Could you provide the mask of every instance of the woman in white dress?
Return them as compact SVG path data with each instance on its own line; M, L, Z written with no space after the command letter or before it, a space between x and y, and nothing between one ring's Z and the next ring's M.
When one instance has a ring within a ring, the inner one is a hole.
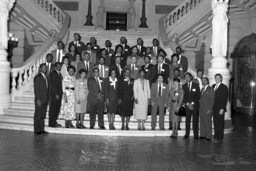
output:
M147 119L148 110L148 106L150 99L150 87L149 80L148 80L144 78L146 73L144 70L140 70L139 73L139 78L134 81L134 89L135 107L135 119L138 120L138 130L145 130L145 128L144 124Z
M68 69L67 71L69 64L70 66L70 62L69 57L65 56L64 56L62 60L62 66L61 71L60 71L63 77L63 78L69 75L68 73Z

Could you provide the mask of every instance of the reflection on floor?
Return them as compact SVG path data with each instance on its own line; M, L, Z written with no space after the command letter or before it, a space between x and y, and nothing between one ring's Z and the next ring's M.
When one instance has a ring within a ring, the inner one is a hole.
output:
M36 136L30 132L2 130L0 130L0 170L22 170L27 171L48 170L52 171L57 170L100 170L134 170L138 171L145 170L218 170L256 170L256 130L255 117L250 117L242 119L239 117L234 117L234 129L232 133L225 135L225 141L221 144L216 144L201 140L194 140L192 137L188 140L183 140L181 136L175 140L165 137L118 137L96 136L71 135L51 134L44 136Z

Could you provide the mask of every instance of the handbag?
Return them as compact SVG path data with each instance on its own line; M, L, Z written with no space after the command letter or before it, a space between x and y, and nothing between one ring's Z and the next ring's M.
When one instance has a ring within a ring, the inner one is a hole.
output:
M186 112L185 107L182 106L182 108L181 106L178 112L175 112L175 115L182 117L183 115L183 117L186 116Z

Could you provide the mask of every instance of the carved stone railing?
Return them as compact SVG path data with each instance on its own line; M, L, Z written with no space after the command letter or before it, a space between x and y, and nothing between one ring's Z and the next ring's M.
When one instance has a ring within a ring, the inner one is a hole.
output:
M61 25L64 23L65 13L51 0L34 0L35 2L39 6L43 9L53 18Z
M64 13L60 10L55 5L51 4L45 5L44 3L44 7L48 5L47 10L50 5L54 7L56 12L58 13L56 17L57 21L61 23L62 27L58 34L52 38L48 40L40 47L38 49L29 59L25 61L23 65L21 67L13 68L11 70L11 90L12 100L14 100L14 97L18 95L22 94L26 86L29 89L28 85L30 85L29 83L33 82L33 80L38 71L40 64L44 63L47 53L49 53L57 47L57 41L62 40L66 43L69 32L68 30L70 25L70 20L71 20L70 16ZM41 0L36 1L39 3L46 2L53 2L51 1ZM53 12L52 14L53 18L54 16ZM59 15L60 19L58 19Z
M210 4L210 1L208 0L187 0L182 3L182 4L177 7L170 13L165 17L164 21L164 25L166 32L168 32L172 25L173 25L183 18L184 16L188 15L190 11L194 9L196 7L203 1L209 1Z

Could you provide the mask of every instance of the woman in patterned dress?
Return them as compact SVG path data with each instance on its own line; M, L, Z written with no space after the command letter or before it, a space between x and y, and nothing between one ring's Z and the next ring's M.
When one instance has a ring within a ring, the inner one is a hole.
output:
M110 71L110 75L108 79L107 77L104 82L105 83L104 86L105 87L104 90L106 101L108 115L109 127L110 130L115 130L114 122L115 120L115 114L117 113L118 105L118 81L116 77L117 74L115 69L113 69Z
M76 121L76 127L79 128L86 128L84 125L83 120L84 122L84 115L87 111L87 103L88 89L86 75L87 75L87 71L84 69L80 69L79 72L79 77L76 81L75 88L75 101Z
M73 66L68 66L67 72L68 70L68 75L63 78L63 82L62 86L63 88L63 101L62 108L61 112L63 113L63 117L65 121L65 124L66 128L73 128L72 120L75 118L75 82L76 80L74 75L75 71L75 67Z

